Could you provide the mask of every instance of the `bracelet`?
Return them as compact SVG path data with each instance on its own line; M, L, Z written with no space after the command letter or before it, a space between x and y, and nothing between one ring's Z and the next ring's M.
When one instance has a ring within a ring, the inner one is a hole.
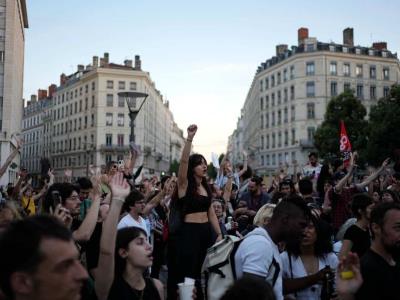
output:
M187 137L186 141L190 142L194 141L192 139L188 139Z
M125 199L116 197L112 197L112 200L120 201L124 203L125 201Z

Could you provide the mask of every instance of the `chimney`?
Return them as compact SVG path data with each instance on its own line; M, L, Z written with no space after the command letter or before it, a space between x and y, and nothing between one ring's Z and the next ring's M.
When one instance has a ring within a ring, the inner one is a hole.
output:
M354 39L353 32L353 28L347 28L343 30L343 44L347 46L354 46Z
M280 44L276 46L276 56L278 56L282 55L287 51L288 47L288 45L284 44Z
M374 42L372 46L373 49L378 50L387 50L387 42Z
M57 86L55 84L51 84L48 88L48 95L51 99L55 93L57 89Z
M31 95L31 98L29 102L31 103L31 104L36 102L37 100L37 96L35 95Z
M128 67L132 67L133 65L133 64L132 60L124 60L124 65Z
M104 57L103 59L101 56L100 61L100 67L104 67L105 65Z
M77 71L79 72L83 72L85 68L84 65L80 64L78 65L77 66Z
M99 61L98 56L93 56L92 61L93 68L97 68L98 67L98 63Z
M41 89L39 89L38 92L38 100L46 99L47 97L47 90Z
M302 27L298 29L298 45L300 45L304 43L304 40L308 38L309 37L309 33L308 28Z
M140 57L139 55L135 55L135 70L141 70L141 62Z
M104 61L105 65L108 65L109 63L109 54L110 53L106 52L104 54Z
M60 76L60 86L62 86L66 83L67 79L67 77L63 72Z

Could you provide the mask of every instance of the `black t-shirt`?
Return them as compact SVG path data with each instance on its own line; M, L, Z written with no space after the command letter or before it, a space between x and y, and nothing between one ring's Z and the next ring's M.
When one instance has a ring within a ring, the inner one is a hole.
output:
M370 248L364 255L361 260L361 272L363 279L363 283L356 295L356 300L378 300L382 299L389 300L398 300L400 297L400 261L396 261L396 266L391 266L378 254L372 250Z
M360 227L356 225L351 225L346 231L343 238L345 240L349 240L353 243L352 244L351 252L356 253L361 258L366 252L369 248L371 243L370 238L369 230L364 230L360 228Z
M97 222L94 230L89 241L87 242L86 247L86 257L87 269L89 270L93 269L97 267L98 263L100 248L100 242L102 230L102 222Z
M134 289L121 277L123 276L119 276L115 278L108 297L108 300L140 300L138 299L145 300L161 300L160 295L153 281L153 279L149 278L145 278L146 285L143 291L139 291Z

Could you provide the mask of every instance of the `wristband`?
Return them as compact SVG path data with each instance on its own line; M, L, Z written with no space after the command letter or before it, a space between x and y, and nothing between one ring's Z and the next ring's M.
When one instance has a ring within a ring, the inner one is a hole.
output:
M117 197L112 197L112 200L120 201L124 203L125 201L125 199Z
M191 142L194 140L187 138L186 141Z

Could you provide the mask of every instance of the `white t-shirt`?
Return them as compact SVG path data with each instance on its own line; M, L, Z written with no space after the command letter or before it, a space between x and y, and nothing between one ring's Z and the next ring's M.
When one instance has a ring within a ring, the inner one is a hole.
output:
M300 256L299 257L291 256L292 266L292 272L291 274L289 259L287 251L281 253L282 271L283 271L282 278L299 278L304 277L309 275L306 271ZM300 300L319 300L320 298L322 286L321 284L316 284L305 289L296 292L296 297L292 294L293 299ZM328 264L334 273L338 265L338 259L336 255L332 252L323 257L319 259L319 270L324 269Z
M278 248L276 244L274 243L265 229L259 227L250 232L241 243L235 255L235 262L237 277L240 278L246 273L252 274L263 277L272 285L274 275L277 268L273 265L272 265L273 261L279 265L279 272L277 275L277 279L273 288L277 300L283 300L282 281L282 266Z
M118 230L127 227L137 227L143 229L147 234L148 240L150 237L150 232L148 227L147 226L145 219L144 219L140 216L139 215L139 220L137 221L129 214L128 214L122 218L118 224L117 228Z

